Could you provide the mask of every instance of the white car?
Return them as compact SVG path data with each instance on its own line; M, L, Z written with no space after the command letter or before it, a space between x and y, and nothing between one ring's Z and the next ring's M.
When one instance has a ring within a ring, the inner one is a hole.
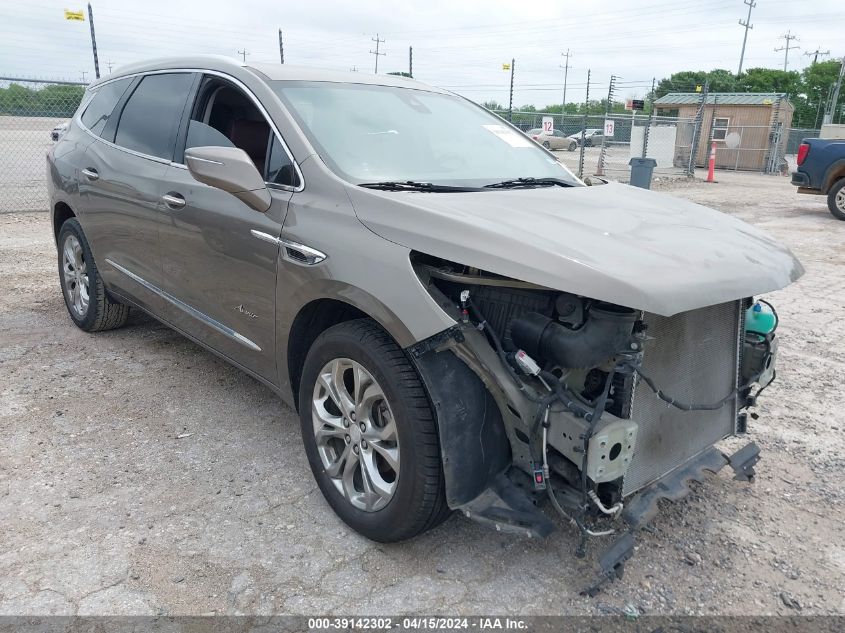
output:
M66 132L69 126L69 122L67 121L56 125L51 131L50 135L52 141L58 141L61 136Z

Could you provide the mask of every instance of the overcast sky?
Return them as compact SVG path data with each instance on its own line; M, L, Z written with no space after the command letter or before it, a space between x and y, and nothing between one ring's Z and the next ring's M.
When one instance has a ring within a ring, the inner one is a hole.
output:
M278 28L284 29L285 63L373 73L375 34L386 41L380 45L379 72L407 71L409 45L414 48L414 76L424 82L446 87L480 102L491 98L507 105L509 74L501 65L516 57L514 105L559 103L562 98L564 51L571 50L567 101L583 100L587 69L593 71L592 95L605 96L611 74L621 77L617 99L643 96L653 80L681 70L722 68L737 71L744 29L737 22L746 18L748 6L741 0L642 0L635 2L600 0L515 2L511 0L415 0L410 2L369 0L325 0L299 1L243 0L237 2L218 0L95 0L93 4L101 73L107 74L109 61L114 67L151 57L195 53L211 53L235 56L245 48L248 62L278 62ZM94 77L88 22L64 21L63 9L85 9L79 0L4 0L0 13L0 75L79 80L84 70L89 81ZM800 39L791 41L788 69L801 70L812 60L803 53L820 49L838 57L845 55L845 3L841 0L755 0L744 67L784 67L783 36L789 30Z

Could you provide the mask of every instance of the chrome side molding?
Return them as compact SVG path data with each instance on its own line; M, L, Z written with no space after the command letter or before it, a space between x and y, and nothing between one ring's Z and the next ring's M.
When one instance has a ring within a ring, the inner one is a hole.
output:
M252 228L251 234L258 239L279 245L281 248L282 257L291 262L300 265L310 266L318 264L328 258L326 254L318 250L303 244L282 238L275 237L267 233Z
M146 280L106 257L106 263L167 301L173 305L227 337L256 352L261 352L261 348L251 340L232 329L182 301Z

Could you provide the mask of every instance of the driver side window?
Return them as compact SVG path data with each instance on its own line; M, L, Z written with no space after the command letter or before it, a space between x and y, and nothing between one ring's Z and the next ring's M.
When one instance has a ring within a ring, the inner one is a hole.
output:
M185 149L204 146L237 147L245 151L268 183L295 187L299 184L293 162L263 115L249 97L230 83L217 77L205 76L202 81L191 114L186 136Z

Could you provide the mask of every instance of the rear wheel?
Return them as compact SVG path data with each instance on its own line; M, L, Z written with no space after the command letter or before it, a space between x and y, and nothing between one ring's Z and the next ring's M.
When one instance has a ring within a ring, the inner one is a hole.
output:
M85 331L92 332L114 329L125 324L129 313L129 307L113 300L106 291L86 238L80 224L74 217L62 223L58 238L58 263L60 283L68 312L76 325Z
M448 516L436 425L433 413L420 378L404 353L378 325L367 318L338 324L317 337L306 358L300 387L299 404L304 445L312 471L325 498L341 519L361 534L375 541L392 542L410 538L438 524Z
M571 141L568 147L568 151L573 152L571 151L575 151L577 147L577 143L575 141Z
M832 215L839 220L845 221L845 177L836 182L831 188L828 194L828 203L829 209Z

